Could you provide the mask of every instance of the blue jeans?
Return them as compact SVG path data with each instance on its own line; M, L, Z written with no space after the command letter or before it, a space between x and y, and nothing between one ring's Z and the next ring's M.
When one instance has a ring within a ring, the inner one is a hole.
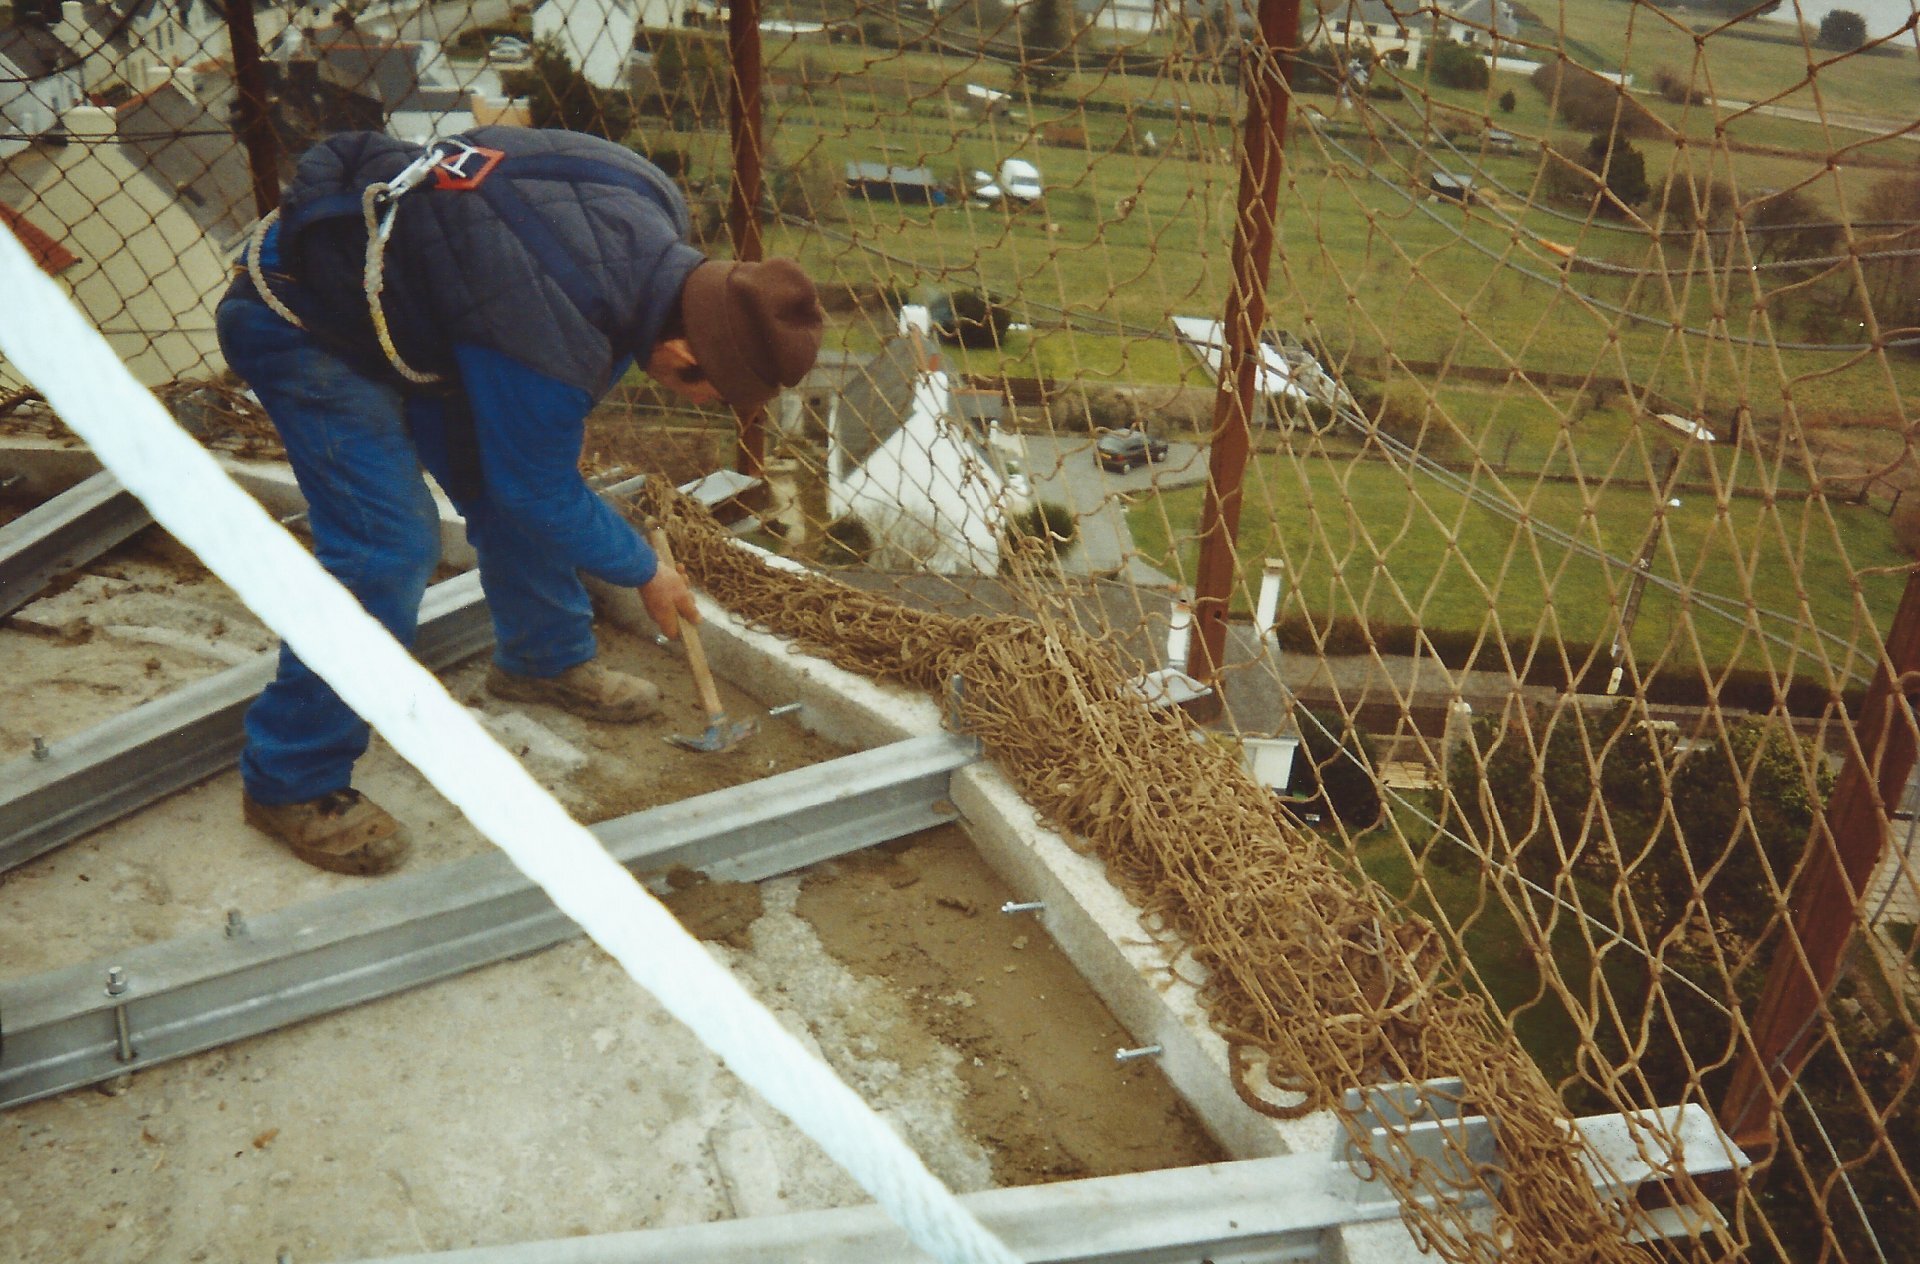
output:
M253 297L229 296L218 308L219 342L229 365L254 390L280 434L304 497L317 558L403 646L413 644L421 599L439 557L439 515L421 473L423 453L446 453L445 422L437 398L407 394L286 321ZM456 499L474 547L496 635L495 663L508 672L547 678L596 656L589 598L574 568L490 504L485 493ZM307 801L349 786L353 764L369 744L368 726L283 644L277 677L247 712L241 773L248 795L267 806ZM441 455L428 463L442 487L452 484Z

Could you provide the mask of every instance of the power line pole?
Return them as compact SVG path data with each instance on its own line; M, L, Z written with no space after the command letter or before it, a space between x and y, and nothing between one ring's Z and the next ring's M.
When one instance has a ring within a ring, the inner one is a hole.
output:
M1751 1155L1772 1148L1781 1095L1827 1034L1821 1014L1854 933L1862 928L1861 899L1885 849L1893 807L1897 806L1915 762L1915 717L1909 698L1920 686L1920 572L1910 575L1885 646L1885 654L1859 712L1847 760L1825 810L1810 832L1807 854L1790 895L1791 922L1776 950L1751 1030L1718 1117L1727 1133Z
M1292 50L1298 45L1300 0L1259 0L1259 37L1242 63L1249 82L1232 260L1233 278L1224 319L1224 350L1213 418L1208 482L1202 510L1194 605L1198 633L1189 650L1186 673L1207 684L1216 684L1223 664L1230 597L1238 575L1237 535L1260 367L1259 335L1267 316L1267 291L1278 209L1278 193L1291 97Z

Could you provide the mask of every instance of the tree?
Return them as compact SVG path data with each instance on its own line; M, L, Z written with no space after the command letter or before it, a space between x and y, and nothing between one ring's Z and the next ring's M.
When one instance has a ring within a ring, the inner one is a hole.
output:
M1762 197L1749 206L1740 208L1736 218L1745 226L1747 243L1754 262L1820 259L1833 255L1839 245L1840 227L1803 190L1791 189ZM1823 265L1809 264L1807 274Z
M1835 9L1827 12L1822 19L1815 43L1821 48L1844 52L1850 52L1861 47L1866 41L1868 33L1864 18L1853 10Z
M1497 103L1499 110L1504 113L1513 113L1517 107L1517 100L1515 92L1511 89L1507 89L1500 96Z
M1905 173L1886 176L1870 188L1860 210L1861 222L1877 226L1854 229L1856 243L1862 252L1889 256L1862 260L1860 266L1865 285L1864 305L1871 309L1882 334L1910 339L1920 335L1920 175Z
M1722 181L1698 178L1682 159L1677 157L1654 197L1651 217L1663 245L1683 257L1703 247L1706 257L1717 264L1724 264L1733 239L1724 230L1732 224L1737 198L1731 187Z
M599 89L576 69L557 39L549 38L535 44L532 65L528 70L512 72L502 77L502 86L509 96L526 97L533 126L579 131L620 142L632 129L634 113L631 100L623 93Z
M1073 0L1028 0L1020 9L1019 32L1023 60L1014 70L1015 81L1042 88L1052 86L1065 78L1067 73L1060 55L1073 43Z
M1628 209L1645 201L1651 191L1647 180L1644 154L1617 133L1597 134L1591 138L1586 153L1586 166L1604 181L1607 195L1598 201L1596 209L1601 214L1624 219Z

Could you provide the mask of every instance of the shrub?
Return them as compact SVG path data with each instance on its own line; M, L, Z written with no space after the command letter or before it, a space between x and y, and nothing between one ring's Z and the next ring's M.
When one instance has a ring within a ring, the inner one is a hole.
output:
M1563 149L1559 145L1551 143L1543 147L1541 189L1548 200L1585 205L1590 202L1600 187L1599 183L1578 156Z
M1597 212L1618 218L1625 218L1628 208L1641 204L1647 199L1650 189L1647 179L1644 155L1617 132L1593 135L1587 148L1585 165L1604 181L1607 197L1598 203Z
M1497 105L1499 110L1504 113L1513 113L1517 108L1517 99L1513 89L1506 89L1498 99Z
M1008 535L1015 539L1031 539L1050 542L1055 551L1064 552L1076 542L1078 537L1078 522L1072 511L1062 503L1049 501L1035 504L1007 520Z
M1554 107L1558 115L1571 126L1585 131L1632 136L1665 135L1669 129L1643 105L1633 99L1619 86L1576 64L1564 60L1543 65L1531 75L1530 81Z
M677 120L686 119L715 122L724 120L731 75L727 48L724 39L695 31L679 30L656 33L653 70L658 84L660 112Z
M843 183L833 161L817 149L809 152L793 163L787 163L774 156L768 164L765 190L774 210L780 215L811 221L838 219Z
M1703 88L1697 87L1691 79L1684 77L1671 65L1662 65L1656 69L1653 75L1653 82L1656 90L1662 98L1673 104L1686 105L1706 104L1710 98Z
M1331 816L1350 831L1368 830L1380 820L1382 801L1374 774L1373 742L1367 733L1342 715L1307 710L1299 719L1300 745L1296 753L1287 789L1290 797L1310 799L1323 816Z
M994 349L1001 345L1011 320L1010 311L987 292L976 290L961 290L942 295L931 304L931 316L936 332L942 341L973 349Z
M855 516L843 516L830 522L823 531L818 560L825 566L863 566L872 555L875 545L871 531L861 519Z
M1424 60L1434 81L1442 86L1459 89L1485 89L1490 81L1490 72L1486 58L1474 50L1448 38L1429 44Z
M1408 384L1397 384L1378 394L1376 404L1368 413L1379 432L1434 459L1443 459L1454 454L1459 446L1458 437L1449 425L1439 416L1430 397L1419 387Z

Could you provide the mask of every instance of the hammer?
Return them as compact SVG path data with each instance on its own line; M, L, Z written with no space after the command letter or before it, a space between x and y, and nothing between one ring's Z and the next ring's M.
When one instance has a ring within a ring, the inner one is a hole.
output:
M699 735L674 734L665 738L668 742L686 749L709 753L727 751L757 732L757 722L752 719L735 722L729 720L717 692L697 629L690 621L681 620L680 634L686 648L687 657L708 721L707 729ZM661 565L675 567L667 535L663 529L656 529L652 535L652 543Z

